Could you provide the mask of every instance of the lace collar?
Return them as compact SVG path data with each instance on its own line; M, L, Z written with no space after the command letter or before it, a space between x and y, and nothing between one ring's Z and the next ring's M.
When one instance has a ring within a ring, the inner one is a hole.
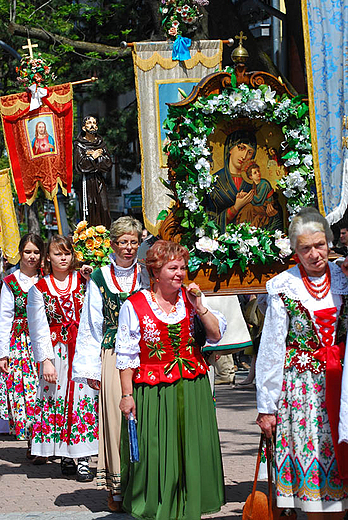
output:
M114 267L116 276L118 277L122 276L123 277L128 277L132 274L133 274L134 267L137 262L137 256L134 260L132 264L128 267L122 267L116 263L116 257L115 253L110 253L109 258L111 263Z
M297 265L279 274L267 282L266 287L269 295L274 295L282 293L288 297L294 299L301 299L301 295L303 294L303 287L304 287L298 265ZM331 288L330 290L331 294L344 295L348 295L348 278L342 271L340 267L330 261L328 264L331 272ZM314 278L310 277L312 281Z

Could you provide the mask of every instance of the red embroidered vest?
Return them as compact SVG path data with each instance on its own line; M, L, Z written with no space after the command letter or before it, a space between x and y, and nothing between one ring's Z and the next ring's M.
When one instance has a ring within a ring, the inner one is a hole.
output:
M11 334L18 338L23 332L29 336L26 307L27 305L27 299L28 293L23 291L17 279L13 273L5 277L4 281L7 285L13 294L14 298L14 318L11 331Z
M77 282L75 290L73 292L72 290L74 313L72 312L72 308L70 297L58 297L52 294L47 283L46 278L42 278L36 285L36 288L42 293L45 307L45 310L51 333L51 339L53 347L59 342L67 344L70 338L70 326L73 321L79 323L84 298L85 288L84 278L77 272Z
M172 383L181 378L194 379L201 374L206 374L208 368L196 343L191 333L190 324L190 318L193 314L193 309L183 289L183 295L186 311L185 318L176 324L168 324L161 321L154 314L144 294L140 292L128 297L139 319L141 336L140 345L140 366L135 372L133 378L135 383L144 383L152 385L160 383Z

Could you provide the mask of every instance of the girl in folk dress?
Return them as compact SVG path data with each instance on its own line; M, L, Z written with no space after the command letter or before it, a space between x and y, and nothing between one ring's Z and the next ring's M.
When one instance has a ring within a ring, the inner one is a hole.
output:
M15 435L18 440L27 440L30 448L31 429L34 418L34 410L36 393L38 381L37 367L34 360L28 329L26 307L28 291L38 280L38 275L45 244L37 234L25 234L19 242L20 268L6 277L1 291L0 306L0 370L4 375L6 382L7 390L10 433ZM31 459L29 449L27 455ZM41 462L37 458L36 463Z
M77 472L77 480L86 482L93 480L93 475L89 468L88 458L98 452L98 400L97 393L86 385L76 384L71 380L72 364L74 356L76 339L85 290L85 281L75 269L75 258L72 245L67 238L57 235L49 240L46 261L46 267L49 274L42 279L30 290L28 298L28 322L35 358L40 364L39 385L36 404L32 443L32 454L43 456L61 456L61 470L64 475L70 475ZM77 469L74 459L78 459Z

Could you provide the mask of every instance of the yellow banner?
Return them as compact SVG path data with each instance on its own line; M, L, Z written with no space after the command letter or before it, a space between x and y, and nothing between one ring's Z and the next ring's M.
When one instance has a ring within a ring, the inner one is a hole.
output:
M16 264L19 260L18 245L19 245L20 237L18 225L14 206L9 173L9 169L0 170L0 246L6 259L12 264Z

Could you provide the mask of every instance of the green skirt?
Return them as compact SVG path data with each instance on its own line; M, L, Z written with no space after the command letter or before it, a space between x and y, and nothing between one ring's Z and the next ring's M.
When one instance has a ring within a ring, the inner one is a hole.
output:
M145 384L134 384L134 395L137 412L137 429L140 459L140 463L130 463L127 425L124 419L122 426L121 477L124 510L136 518L146 520L200 520L202 515L217 512L225 502L222 463L218 431L212 395L208 378L205 374L193 380L181 379L172 384L161 384L152 386Z

